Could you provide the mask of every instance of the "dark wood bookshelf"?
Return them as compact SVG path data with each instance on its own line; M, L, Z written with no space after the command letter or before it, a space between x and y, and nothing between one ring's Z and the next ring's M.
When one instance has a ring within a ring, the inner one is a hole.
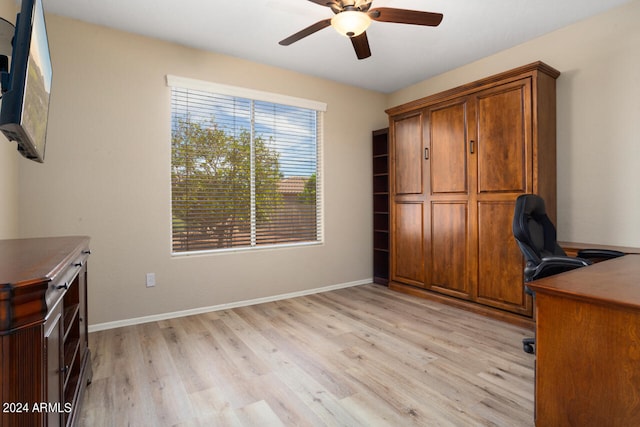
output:
M389 278L389 220L389 161L388 138L388 128L377 130L372 132L373 176L373 279L375 283L387 285Z

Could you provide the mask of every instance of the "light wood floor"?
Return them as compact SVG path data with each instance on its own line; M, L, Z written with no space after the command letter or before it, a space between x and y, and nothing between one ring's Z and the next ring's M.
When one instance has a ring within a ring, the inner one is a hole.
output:
M90 334L90 345L93 355L93 382L87 389L80 417L80 426L474 426L533 426L534 357L521 351L521 337L532 335L530 331L451 307L401 294L378 285L365 285L287 300L98 332Z

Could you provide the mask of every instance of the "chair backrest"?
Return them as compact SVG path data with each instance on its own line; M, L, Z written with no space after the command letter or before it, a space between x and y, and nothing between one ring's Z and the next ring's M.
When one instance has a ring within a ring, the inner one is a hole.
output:
M545 204L542 198L534 194L522 194L516 200L512 228L514 236L527 262L537 266L543 257L552 256L566 256L566 254L557 243L556 238L556 228L546 214Z

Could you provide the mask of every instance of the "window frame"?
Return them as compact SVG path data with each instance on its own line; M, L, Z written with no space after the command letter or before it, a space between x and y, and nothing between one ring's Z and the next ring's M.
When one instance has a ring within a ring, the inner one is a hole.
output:
M323 148L324 142L324 114L327 109L327 103L280 94L200 80L170 75L166 75L166 87L207 92L217 95L223 95L251 100L307 109L316 111L317 115L316 132L316 180L317 184L316 197L316 210L317 216L315 229L317 237L314 241L248 245L185 251L175 251L173 243L173 183L170 184L170 218L169 222L170 228L170 245L172 257L178 257L220 254L234 252L281 249L296 247L324 245L324 152ZM169 120L171 133L173 117L171 113ZM170 146L173 140L170 136Z

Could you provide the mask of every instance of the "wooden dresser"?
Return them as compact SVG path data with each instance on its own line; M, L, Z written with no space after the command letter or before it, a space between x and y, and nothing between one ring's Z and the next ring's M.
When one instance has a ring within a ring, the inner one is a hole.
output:
M87 261L89 252L89 237L55 237L27 239L0 240L0 379L2 400L1 427L73 425L86 385L91 381L91 368L87 329Z
M535 402L536 426L640 426L640 255L631 254L528 283L536 296L536 369Z

